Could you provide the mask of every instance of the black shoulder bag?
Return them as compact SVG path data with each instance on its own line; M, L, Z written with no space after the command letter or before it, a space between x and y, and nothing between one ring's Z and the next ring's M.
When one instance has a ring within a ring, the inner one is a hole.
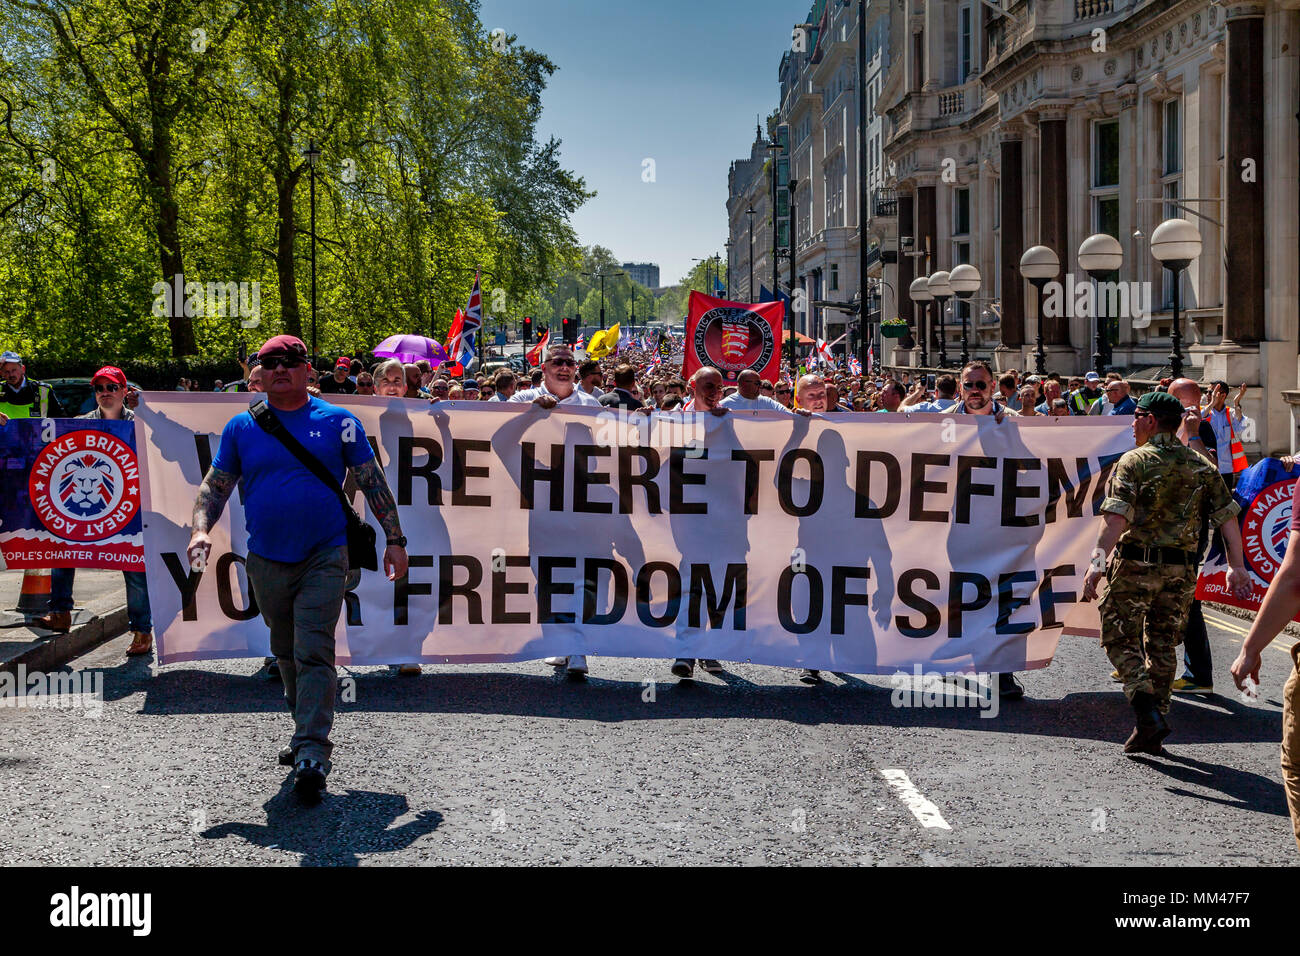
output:
M347 543L349 566L354 569L378 570L376 551L377 536L374 528L367 524L353 508L344 493L340 485L321 462L296 440L265 402L258 402L249 411L257 425L283 445L288 451L316 477L336 494L343 509L347 525Z

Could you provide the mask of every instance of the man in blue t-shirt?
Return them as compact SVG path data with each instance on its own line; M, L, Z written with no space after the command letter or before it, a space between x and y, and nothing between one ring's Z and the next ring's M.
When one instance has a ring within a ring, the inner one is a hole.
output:
M280 755L281 764L295 766L295 790L307 804L319 801L330 765L330 740L336 689L334 633L342 605L348 568L347 520L336 492L317 477L276 438L259 427L250 410L234 417L225 427L217 453L199 491L193 515L193 532L188 551L193 569L203 572L212 544L209 534L240 479L250 548L245 569L255 598L270 631L271 650L276 657L295 726L292 742ZM283 427L342 484L349 469L388 538L383 567L390 581L406 575L408 561L394 498L358 419L348 411L311 396L307 391L310 368L305 345L294 336L282 335L269 340L258 352L268 407Z

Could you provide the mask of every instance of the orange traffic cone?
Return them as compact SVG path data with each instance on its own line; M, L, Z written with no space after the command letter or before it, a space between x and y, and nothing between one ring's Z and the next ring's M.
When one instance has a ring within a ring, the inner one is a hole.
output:
M24 574L19 600L15 611L28 617L40 616L48 613L50 609L52 585L51 569L27 569Z

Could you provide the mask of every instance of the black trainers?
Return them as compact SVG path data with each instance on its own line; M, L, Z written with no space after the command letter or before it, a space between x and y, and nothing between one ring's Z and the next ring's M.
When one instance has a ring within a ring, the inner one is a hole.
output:
M701 669L710 674L720 674L724 672L724 668L718 660L712 659L701 659L699 662Z
M294 766L294 748L287 746L280 750L278 757L278 765L291 767Z
M676 659L671 668L671 673L679 678L688 679L693 677L694 663L694 659Z
M325 789L326 783L325 765L321 762L308 759L301 759L295 765L294 791L305 804L311 805L319 802Z
M265 659L266 674L269 680L273 682L279 682L282 678L276 657L269 657Z
M1025 693L1024 689L1013 673L999 673L998 678L998 691L1000 699L1007 700L1018 700L1023 698Z
M799 679L803 683L811 685L822 683L819 670L811 669L805 669L800 672Z

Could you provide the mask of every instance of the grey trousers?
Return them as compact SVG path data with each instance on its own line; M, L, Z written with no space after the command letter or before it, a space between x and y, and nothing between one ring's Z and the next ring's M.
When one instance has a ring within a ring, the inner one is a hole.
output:
M347 547L326 548L297 563L274 562L250 552L245 571L269 632L271 653L277 658L289 709L295 721L295 732L291 741L296 760L309 759L328 763L332 749L329 736L333 721L336 692L335 631L343 603L347 569Z

